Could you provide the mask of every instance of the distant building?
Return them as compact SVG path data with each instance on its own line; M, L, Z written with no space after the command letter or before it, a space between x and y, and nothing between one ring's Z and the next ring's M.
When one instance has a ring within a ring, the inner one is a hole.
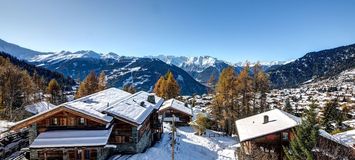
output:
M236 125L239 138L241 145L241 151L247 155L254 155L254 148L262 149L261 150L266 153L276 153L278 159L282 159L284 155L282 146L288 146L290 140L292 136L292 129L300 124L301 118L292 115L286 112L282 111L278 109L274 109L269 111L252 116L242 119L236 121Z
M186 104L178 100L174 99L170 99L170 100L165 101L159 111L159 114L162 115L163 119L163 121L167 122L171 122L173 118L173 114L175 117L175 122L178 124L184 125L189 124L187 123L191 121L193 114L192 109Z
M106 159L110 154L119 153L138 153L143 151L161 137L162 129L162 125L158 118L157 112L162 104L164 99L143 91L132 94L115 88L111 88L100 92L80 98L76 100L59 105L30 117L15 124L11 129L18 130L25 127L29 127L30 159L38 160L57 159Z

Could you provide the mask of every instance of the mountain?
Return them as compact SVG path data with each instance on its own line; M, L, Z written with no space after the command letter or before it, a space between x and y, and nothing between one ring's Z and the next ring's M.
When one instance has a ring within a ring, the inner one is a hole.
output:
M11 54L13 56L19 59L20 59L24 60L29 59L35 56L43 54L47 54L35 51L29 49L23 48L17 45L10 43L7 42L1 39L0 40L0 51Z
M35 73L44 78L44 79L47 83L52 79L56 79L61 86L65 88L63 89L70 90L71 90L71 87L76 84L74 80L69 77L65 77L63 74L40 67L38 67L23 60L20 60L15 57L8 54L4 52L0 51L0 57L8 58L12 64L13 64L27 71L31 76Z
M202 94L207 92L207 88L198 82L183 70L176 66L167 64L158 59L152 58L128 57L118 55L114 53L110 53L104 54L85 50L74 52L65 51L57 52L49 52L45 53L33 51L4 41L0 41L0 45L3 46L0 51L5 48L12 48L6 51L14 51L9 53L15 56L18 56L30 63L50 70L59 72L67 76L77 79L83 80L90 71L93 70L97 72L104 71L107 76L109 86L122 87L128 83L134 83L136 88L140 90L150 91L158 79L168 71L172 71L181 88L181 94L185 95Z
M310 81L316 79L323 79L331 76L335 76L345 70L355 68L355 44L351 44L353 45L344 46L336 48L324 50L316 52L312 52L308 53L304 56L292 62L276 67L271 68L267 70L268 74L269 74L272 87L276 88L295 87L305 82Z
M223 69L229 66L233 66L238 73L243 68L239 66L234 66L233 64L226 62L210 56L184 57L186 56L173 56L159 55L157 56L151 56L149 57L157 58L165 62L165 63L174 65L184 70L190 74L190 75L198 81L204 84L206 84L212 75L213 77L218 78Z
M181 88L181 94L185 95L200 94L206 93L207 88L198 82L194 79L187 73L183 70L176 66L167 64L163 62L158 59L150 58L126 57L123 56L117 59L109 58L104 59L100 58L87 57L83 57L59 60L50 60L46 61L32 62L42 66L51 70L54 70L74 78L84 79L89 72L93 69L97 73L104 71L107 76L109 86L119 87L119 88L129 83L133 83L138 90L152 91L153 87L157 80L167 72L170 71L173 73L177 81Z

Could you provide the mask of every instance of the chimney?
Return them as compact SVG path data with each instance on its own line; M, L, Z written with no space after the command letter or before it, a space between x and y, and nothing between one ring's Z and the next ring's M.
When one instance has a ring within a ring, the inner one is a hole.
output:
M154 93L150 93L148 96L147 101L153 104L157 103L155 101L155 97Z
M268 123L269 121L269 116L265 115L264 116L264 124Z

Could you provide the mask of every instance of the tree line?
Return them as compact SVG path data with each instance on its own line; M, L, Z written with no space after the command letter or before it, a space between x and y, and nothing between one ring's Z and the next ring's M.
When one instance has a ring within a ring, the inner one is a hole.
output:
M269 108L266 102L266 94L269 90L269 82L267 74L262 70L260 63L258 63L254 66L252 72L249 65L247 62L242 71L238 75L235 71L233 67L228 67L223 70L215 86L213 100L210 106L210 111L211 115L216 122L219 128L223 130L228 134L231 135L236 133L236 128L234 122L239 119L252 115L263 112L269 109Z

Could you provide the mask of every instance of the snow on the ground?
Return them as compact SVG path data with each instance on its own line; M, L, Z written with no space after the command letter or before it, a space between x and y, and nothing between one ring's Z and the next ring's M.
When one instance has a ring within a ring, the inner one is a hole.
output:
M14 122L10 122L5 120L0 120L0 133L1 133L9 129L9 127L10 127L15 124Z
M217 134L219 133L207 129L206 135L200 136L195 135L193 129L189 126L177 128L177 137L175 151L175 160L195 160L199 159L208 160L235 160L235 153L236 147L239 147L239 143L237 142L235 138L227 136L226 137L220 136L212 137L208 137L209 134ZM129 157L128 160L164 160L171 159L171 155L170 134L170 128L168 124L164 124L164 131L162 139L153 146L149 148L143 153L136 154Z

